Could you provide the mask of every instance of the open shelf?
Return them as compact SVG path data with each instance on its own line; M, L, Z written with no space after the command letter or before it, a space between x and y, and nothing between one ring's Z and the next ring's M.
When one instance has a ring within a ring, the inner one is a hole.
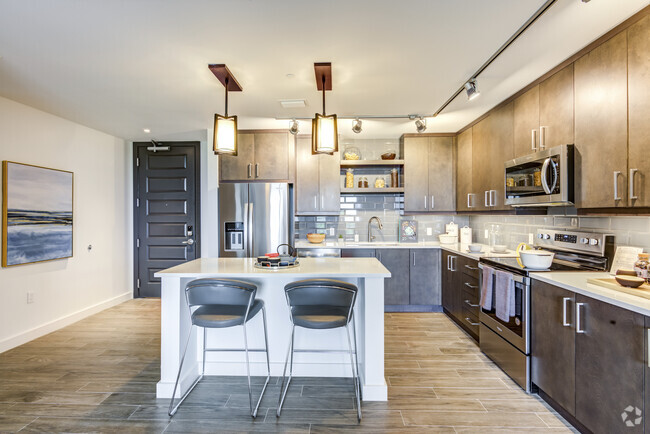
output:
M404 160L400 160L394 159L396 160L341 160L340 165L342 167L352 167L369 166L367 167L376 166L404 166Z
M393 188L389 187L385 188L372 188L341 188L341 194L376 194L399 193L404 193L404 188L402 187Z

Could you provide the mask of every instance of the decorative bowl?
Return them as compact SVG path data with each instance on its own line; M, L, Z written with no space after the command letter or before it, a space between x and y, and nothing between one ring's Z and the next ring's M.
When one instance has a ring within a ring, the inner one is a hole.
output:
M635 270L630 268L619 268L616 272L615 274L618 275L629 276L633 276L638 277Z
M469 251L473 253L477 253L481 252L482 248L482 245L480 244L469 244L468 247Z
M625 287L636 288L642 285L646 281L642 278L634 276L622 275L616 275L615 278L617 282L621 285Z
M310 243L317 244L322 243L324 240L326 235L325 234L313 233L307 233L307 238Z
M505 245L493 245L492 248L492 252L497 253L505 253L507 249L507 246Z
M553 252L542 250L520 250L519 255L522 265L526 268L532 270L544 270L549 269L551 265L555 254Z
M396 157L396 152L392 150L390 150L386 152L381 154L381 159L384 160L394 160Z
M441 244L450 244L457 243L457 236L453 235L445 234L441 234L440 233L439 238Z

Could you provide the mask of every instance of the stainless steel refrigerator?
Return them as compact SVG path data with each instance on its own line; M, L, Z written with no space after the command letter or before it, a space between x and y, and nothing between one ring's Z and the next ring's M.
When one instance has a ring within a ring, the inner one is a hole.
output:
M286 243L293 245L293 204L292 189L290 185L285 183L221 183L218 190L219 202L219 224L220 228L219 251L219 257L254 257L276 251L278 245Z

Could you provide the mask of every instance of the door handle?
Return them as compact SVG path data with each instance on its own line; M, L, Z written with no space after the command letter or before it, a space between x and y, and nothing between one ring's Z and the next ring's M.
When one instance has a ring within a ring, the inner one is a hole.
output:
M194 244L194 240L190 238L190 239L180 242L183 244L188 245L190 246Z
M635 175L638 170L639 169L630 169L629 172L629 180L628 178L629 186L629 199L632 200L637 200L638 196L635 195L634 188L634 181Z
M247 174L248 178L251 178L252 176L252 165L250 162L247 167Z
M581 313L581 309L584 305L586 303L576 303L576 333L584 334L585 333L585 329L581 327L582 317Z
M469 317L465 317L465 319L470 325L474 326L478 326L481 324L473 322Z
M568 321L568 312L567 314L568 308L568 303L566 303L572 299L569 297L564 297L563 300L563 326L567 327L571 325Z
M545 126L540 126L540 132L539 145L539 149L542 150L546 149L546 131L547 127Z
M533 151L537 151L537 146L536 141L537 131L538 130L534 129L532 130L531 131L531 148Z
M469 299L464 300L465 303L471 307L479 307L479 304L472 304Z
M255 166L255 177L258 178L259 176L259 163L256 163Z
M615 171L613 172L614 188L614 200L616 201L621 200L621 197L618 196L618 176L622 173L619 171Z

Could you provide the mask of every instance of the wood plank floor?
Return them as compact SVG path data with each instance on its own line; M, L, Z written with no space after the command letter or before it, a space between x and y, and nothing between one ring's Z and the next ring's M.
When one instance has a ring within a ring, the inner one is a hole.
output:
M347 379L295 378L280 419L275 418L275 409L280 386L276 377L268 388L257 419L253 421L248 414L247 388L240 377L210 377L198 386L171 421L167 415L168 400L155 399L155 385L159 377L160 349L160 302L154 299L139 299L126 302L0 355L0 432L156 432L175 433L206 432L286 432L307 433L360 431L369 432L447 432L451 433L532 432L572 432L565 422L536 397L527 395L482 354L471 340L443 314L399 313L385 314L386 376L389 386L389 402L363 402L363 421L357 425L351 382ZM255 381L258 394L262 383Z

